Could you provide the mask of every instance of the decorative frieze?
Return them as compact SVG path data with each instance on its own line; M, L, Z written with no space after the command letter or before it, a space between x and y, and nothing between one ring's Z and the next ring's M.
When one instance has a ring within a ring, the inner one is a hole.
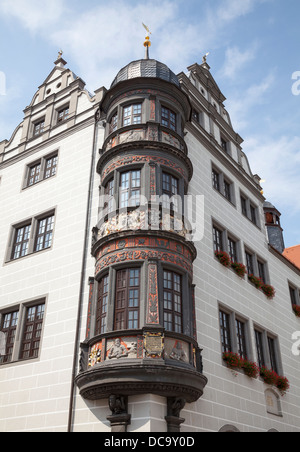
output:
M124 169L124 167L134 164L153 164L162 165L166 167L171 169L177 173L179 177L183 177L188 184L188 175L187 170L185 170L183 166L171 159L164 156L144 155L126 155L124 156L115 158L105 165L101 174L101 179L103 183L107 176L115 170L120 168Z

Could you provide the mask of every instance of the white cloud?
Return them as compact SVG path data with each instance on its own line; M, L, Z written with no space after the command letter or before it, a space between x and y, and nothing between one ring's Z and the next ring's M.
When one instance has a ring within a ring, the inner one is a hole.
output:
M254 173L258 172L261 177L267 181L263 184L265 195L272 203L276 204L279 211L282 205L294 213L300 213L300 180L299 176L300 156L300 137L295 137L291 138L286 136L282 136L275 140L268 140L263 136L248 137L244 150L247 154Z
M238 76L239 72L244 69L246 65L255 59L257 50L258 50L258 45L255 43L252 47L247 50L243 52L236 46L228 48L226 52L225 61L224 65L220 72L220 76L224 76L233 79Z
M0 0L0 13L6 16L11 17L20 21L22 25L32 33L43 31L51 25L57 23L67 10L65 0L49 0L41 2L40 0Z
M274 84L275 78L273 71L259 83L251 85L244 93L239 92L238 97L232 93L226 103L226 107L230 113L232 123L234 129L240 132L246 128L251 118L250 114L252 109L257 107L267 102L267 93L270 92Z
M216 15L219 21L223 21L229 22L234 20L242 16L247 14L252 11L256 4L258 0L224 0L222 5L217 11Z
M229 23L250 12L257 3L265 0L225 0L215 3L207 9L203 8L201 17L195 18L195 11L193 24L189 22L188 14L184 19L181 14L181 0L152 0L151 3L131 2L120 0L102 1L97 5L90 6L87 1L85 12L79 12L77 6L66 0L44 0L41 4L40 0L0 0L0 13L6 16L15 18L31 33L39 34L43 39L64 50L64 56L68 61L73 60L77 65L76 72L86 80L89 89L93 90L102 85L109 86L119 69L133 59L144 58L143 40L145 35L141 23L147 23L152 31L153 46L151 50L151 56L168 64L175 72L184 71L186 66L192 63L195 55L200 61L203 54L217 46L220 33L224 32Z

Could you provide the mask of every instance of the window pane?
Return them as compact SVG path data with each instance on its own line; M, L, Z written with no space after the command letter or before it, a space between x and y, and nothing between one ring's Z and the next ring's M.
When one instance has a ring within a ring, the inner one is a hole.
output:
M23 227L16 230L15 242L14 242L12 259L16 259L26 256L28 252L29 239L30 237L31 225L28 225Z
M102 334L106 332L106 320L108 305L108 296L109 280L108 275L107 275L100 280L98 287L98 295L96 315L96 335L98 334Z
M177 332L182 333L182 304L181 281L181 276L175 273L167 271L164 271L164 287L163 298L164 320L164 327L169 331L173 331Z
M26 319L24 327L23 340L22 338L20 357L22 359L26 359L33 358L37 357L39 352L41 332L43 324L45 304L40 305L27 308L27 312Z
M230 318L229 314L225 313L221 310L219 314L220 326L221 339L222 349L222 353L231 351L231 345L230 324Z
M54 215L41 220L40 220L38 224L38 230L37 234L36 241L35 251L39 251L45 249L50 248L52 244L53 231L54 221Z
M136 329L139 325L139 315L140 293L140 269L128 269L124 270L117 271L117 273L115 315L115 329Z
M46 160L46 161L45 176L44 174L45 179L55 176L57 167L58 156L56 155Z
M11 362L15 339L17 325L19 312L17 311L3 315L2 324L0 329L5 335L5 354L0 356L0 363L4 363Z

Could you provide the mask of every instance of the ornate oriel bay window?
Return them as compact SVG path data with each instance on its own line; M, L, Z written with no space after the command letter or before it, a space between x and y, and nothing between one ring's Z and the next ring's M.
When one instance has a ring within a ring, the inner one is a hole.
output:
M133 395L152 393L167 398L168 414L166 418L169 431L178 431L183 420L179 415L186 402L196 401L202 394L207 381L203 374L201 350L197 342L195 311L195 288L193 284L193 263L196 257L196 248L188 239L189 228L183 203L193 171L184 140L183 124L190 117L191 107L176 78L167 67L153 60L141 60L122 70L101 102L98 117L107 117L106 133L97 168L101 180L99 217L97 226L93 230L92 253L95 259L95 274L90 283L90 291L86 339L81 345L80 371L75 380L83 397L91 400L107 398L113 415L108 418L112 425L128 425L130 418L127 412L127 398Z

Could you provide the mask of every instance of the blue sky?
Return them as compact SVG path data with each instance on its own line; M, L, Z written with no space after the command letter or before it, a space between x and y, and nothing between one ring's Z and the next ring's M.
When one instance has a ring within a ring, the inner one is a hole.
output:
M152 31L151 57L166 63L174 72L179 73L195 62L201 63L203 54L210 52L208 60L212 73L227 100L224 104L231 115L234 128L244 139L243 149L247 154L254 173L258 173L266 181L263 185L266 198L282 212L282 225L285 231L286 246L300 244L300 94L300 85L292 85L298 80L292 80L293 74L300 79L300 29L299 24L300 0L152 0L148 2L132 0L84 0L0 0L0 83L4 73L6 81L5 96L0 84L0 141L10 138L13 131L23 118L23 110L30 102L38 87L52 70L58 51L62 48L69 68L86 81L88 90L92 92L101 86L109 86L119 69L132 60L142 58L144 53L143 42L145 34L140 22L146 23Z

